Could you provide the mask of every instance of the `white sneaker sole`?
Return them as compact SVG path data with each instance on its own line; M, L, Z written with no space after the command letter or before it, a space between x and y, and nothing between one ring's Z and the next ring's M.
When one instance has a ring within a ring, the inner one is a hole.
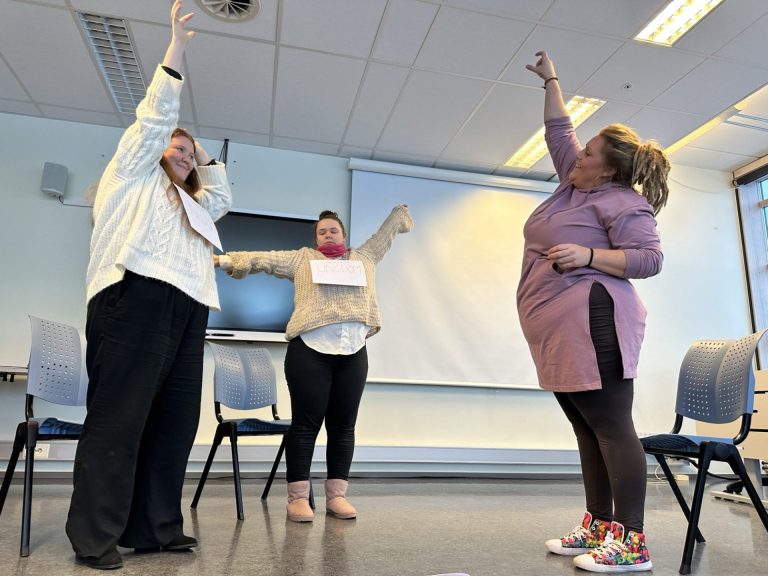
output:
M553 539L545 542L545 545L549 552L560 555L567 556L576 556L588 553L591 549L587 548L569 548L563 547L560 539Z
M652 569L652 561L639 564L617 565L606 565L596 564L591 555L584 554L573 559L574 565L584 570L592 572L608 573L648 571Z

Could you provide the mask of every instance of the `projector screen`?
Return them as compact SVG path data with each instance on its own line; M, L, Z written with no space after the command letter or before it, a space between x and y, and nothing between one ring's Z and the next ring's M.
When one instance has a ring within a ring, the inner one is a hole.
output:
M289 280L279 279L263 273L253 274L241 280L234 280L221 270L216 269L216 278L221 308L220 312L210 311L207 334L208 339L265 340L281 341L293 308L293 284ZM229 212L216 223L224 251L242 251L293 250L313 244L315 220L272 216L239 212Z
M351 245L359 246L374 232L396 204L407 203L416 224L411 233L396 236L391 250L377 268L377 296L382 315L382 331L367 341L370 361L369 381L422 384L538 388L536 372L518 321L515 296L520 273L523 249L523 226L528 216L548 194L353 170L350 233Z

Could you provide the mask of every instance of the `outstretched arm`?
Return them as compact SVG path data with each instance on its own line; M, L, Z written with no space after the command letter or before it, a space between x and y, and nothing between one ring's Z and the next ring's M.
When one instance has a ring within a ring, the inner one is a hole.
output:
M392 211L379 228L366 242L356 250L366 253L377 263L382 259L391 246L395 236L399 233L407 233L413 228L413 220L408 210L407 205L401 204L394 207Z
M183 16L179 16L182 5L182 0L176 0L173 5L171 12L172 30L172 37L163 60L162 65L178 72L181 70L182 61L185 49L190 39L194 36L195 32L186 30L186 25L194 14L190 13Z
M535 55L540 59L533 65L526 65L526 69L535 73L544 81L545 93L544 120L568 116L553 63L546 51L538 51Z

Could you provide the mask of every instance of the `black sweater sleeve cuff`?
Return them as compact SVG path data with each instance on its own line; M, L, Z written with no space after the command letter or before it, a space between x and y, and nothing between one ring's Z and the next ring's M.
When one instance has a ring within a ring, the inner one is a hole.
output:
M177 80L181 80L183 79L180 73L173 69L166 66L161 65L162 69L171 76L177 79Z

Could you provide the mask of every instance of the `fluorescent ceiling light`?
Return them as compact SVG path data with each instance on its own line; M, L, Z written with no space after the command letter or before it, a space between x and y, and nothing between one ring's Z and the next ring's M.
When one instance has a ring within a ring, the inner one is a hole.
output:
M684 34L695 25L718 5L723 1L721 0L672 0L634 39L671 46Z
M81 26L88 41L89 46L119 111L123 113L133 113L146 93L146 87L141 72L124 20L116 18L78 12Z
M543 127L532 137L516 152L507 161L504 165L509 167L522 168L528 169L547 153L547 147L544 138L545 127ZM566 104L566 109L570 117L574 127L578 126L597 111L601 107L605 104L604 100L579 96L575 96Z

